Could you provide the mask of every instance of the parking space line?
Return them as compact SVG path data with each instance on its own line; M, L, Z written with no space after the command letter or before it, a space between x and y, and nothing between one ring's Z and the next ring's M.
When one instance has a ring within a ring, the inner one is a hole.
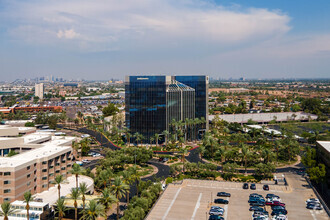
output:
M181 190L181 188L179 188L176 193L173 199L170 204L170 205L166 211L162 219L163 220L165 220L169 212L175 201Z
M315 215L311 209L310 212L314 220L318 220L317 219Z
M198 200L197 200L195 208L193 214L191 218L191 220L194 220L195 216L197 211L200 206L200 201L202 197L202 193L200 193Z
M228 210L228 205L224 205L224 209L225 211L224 215L224 219L227 220ZM229 201L230 198L226 199Z

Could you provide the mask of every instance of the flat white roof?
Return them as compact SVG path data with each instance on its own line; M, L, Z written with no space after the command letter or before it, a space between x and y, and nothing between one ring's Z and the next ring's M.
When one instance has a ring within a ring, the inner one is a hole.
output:
M42 199L44 203L48 203L50 206L56 203L56 202L58 198L58 192L57 185L51 187L46 191L40 192L42 193L35 194L35 198ZM71 188L75 188L76 186L76 180L74 175L69 177L68 177L65 182L61 184L61 196L66 196L71 193ZM78 183L79 184L83 182L87 183L87 188L89 189L94 187L94 182L92 178L86 176L80 175L79 174Z
M32 207L39 207L41 208L47 205L48 205L48 203L40 202L31 201L30 203L29 201L29 206ZM25 202L20 200L17 200L11 203L11 205L15 206L19 206L24 205L25 207L26 203Z
M330 141L318 141L316 142L320 145L326 150L330 153Z
M47 158L65 153L71 150L71 145L72 141L76 139L75 137L61 136L57 137L57 136L44 135L35 133L24 136L24 143L27 148L31 143L35 143L35 141L41 141L43 140L48 141L39 145L41 147L35 148L36 144L33 145L34 149L15 155L11 157L1 157L0 162L0 168L15 168L25 164L26 163L31 163L31 161L42 160L43 158ZM7 140L14 139L16 138L0 138L0 140Z
M268 122L275 119L276 117L276 121L286 121L294 119L297 120L307 120L309 116L310 116L312 120L318 119L317 118L317 116L312 114L301 112L282 112L278 113L262 113L242 114L230 114L218 115L219 118L232 123L234 122L241 123L247 123L249 119L253 120L254 121L262 123L263 122ZM209 115L209 120L213 120L215 117L215 115ZM293 117L294 114L297 117Z

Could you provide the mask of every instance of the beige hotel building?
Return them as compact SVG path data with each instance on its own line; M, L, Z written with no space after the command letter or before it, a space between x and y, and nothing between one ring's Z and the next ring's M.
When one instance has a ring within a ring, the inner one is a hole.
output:
M23 199L24 192L29 191L33 194L47 190L54 185L53 183L55 176L60 174L67 178L73 162L73 158L71 145L75 137L59 136L55 136L51 133L47 132L36 132L34 128L22 128L6 126L0 126L0 203L6 201L11 202ZM8 156L9 151L14 151L19 154L9 157Z

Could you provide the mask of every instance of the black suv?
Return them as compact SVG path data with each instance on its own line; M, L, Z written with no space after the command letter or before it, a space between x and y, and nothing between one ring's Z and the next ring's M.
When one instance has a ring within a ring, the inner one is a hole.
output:
M249 188L249 184L248 183L244 183L243 185L243 189L248 189Z
M253 182L250 186L251 191L252 190L256 190L256 186Z

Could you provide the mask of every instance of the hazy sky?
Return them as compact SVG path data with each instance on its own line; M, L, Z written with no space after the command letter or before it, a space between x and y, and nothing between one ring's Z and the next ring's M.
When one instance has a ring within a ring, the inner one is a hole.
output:
M67 78L101 79L120 78L128 74L205 74L218 78L240 77L253 78L330 77L330 0L311 1L307 0L238 0L234 1L224 0L64 0L0 0L0 81L49 75Z

